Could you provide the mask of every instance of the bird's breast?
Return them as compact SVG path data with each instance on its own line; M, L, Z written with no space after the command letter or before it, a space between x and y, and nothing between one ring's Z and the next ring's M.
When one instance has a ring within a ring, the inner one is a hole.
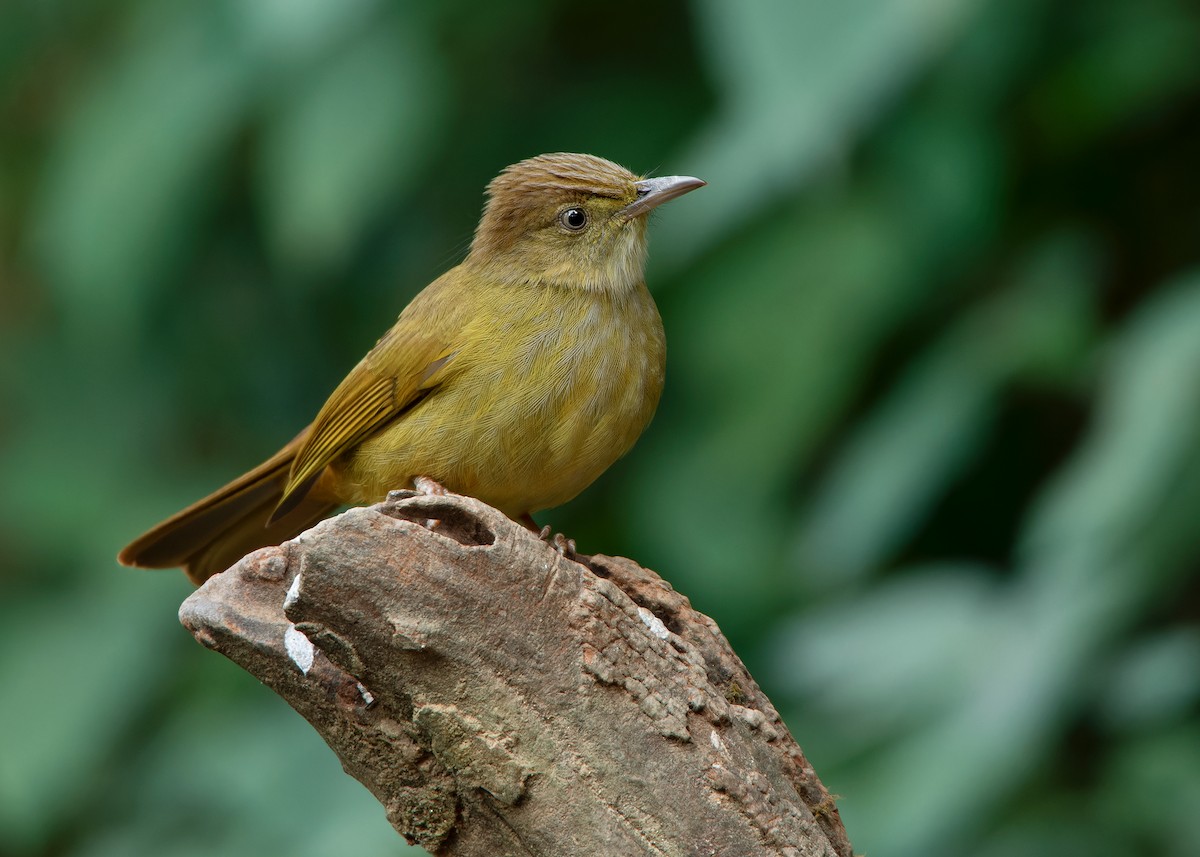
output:
M417 406L362 443L345 463L344 478L358 487L359 502L371 502L420 475L432 476L453 490L475 496L513 515L556 506L574 497L631 447L651 419L658 402L664 379L665 343L659 314L647 290L641 284L623 294L547 288L508 289L493 302L494 312L480 314L465 328L445 381Z

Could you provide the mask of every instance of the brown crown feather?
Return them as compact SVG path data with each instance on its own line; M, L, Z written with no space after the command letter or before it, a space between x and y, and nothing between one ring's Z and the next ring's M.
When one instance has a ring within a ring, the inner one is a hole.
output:
M525 229L553 217L558 206L565 203L584 202L590 197L603 197L631 202L636 198L638 176L614 162L592 155L572 153L552 153L527 159L504 169L487 187L488 201L476 232L473 251L482 246L493 252L503 250Z

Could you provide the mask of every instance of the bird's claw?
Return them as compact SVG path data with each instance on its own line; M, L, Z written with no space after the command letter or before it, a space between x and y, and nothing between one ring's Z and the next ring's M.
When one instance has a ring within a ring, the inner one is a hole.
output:
M574 559L577 554L576 540L567 538L563 533L555 533L551 536L552 531L551 526L547 525L542 527L539 533L539 538L549 544L563 557L569 559Z
M568 559L574 559L577 554L576 543L574 539L567 538L563 533L556 533L554 537L554 546L562 556Z

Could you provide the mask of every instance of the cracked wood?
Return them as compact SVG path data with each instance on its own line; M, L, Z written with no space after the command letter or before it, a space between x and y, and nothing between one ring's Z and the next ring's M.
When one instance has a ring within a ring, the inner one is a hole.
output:
M351 510L278 547L256 551L188 597L180 618L199 641L229 657L266 683L314 725L351 774L372 790L400 834L439 855L768 855L851 857L836 806L781 720L712 621L656 575L627 559L599 556L568 559L503 514L471 498L398 492L381 505Z

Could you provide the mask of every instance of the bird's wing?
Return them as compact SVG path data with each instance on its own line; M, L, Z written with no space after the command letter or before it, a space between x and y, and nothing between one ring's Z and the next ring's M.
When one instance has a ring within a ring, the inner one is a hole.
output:
M293 509L317 480L328 464L388 422L413 407L449 376L455 355L454 334L458 327L453 316L437 311L438 302L423 293L407 308L396 323L337 387L320 410L295 457L281 501L271 517L274 522Z

